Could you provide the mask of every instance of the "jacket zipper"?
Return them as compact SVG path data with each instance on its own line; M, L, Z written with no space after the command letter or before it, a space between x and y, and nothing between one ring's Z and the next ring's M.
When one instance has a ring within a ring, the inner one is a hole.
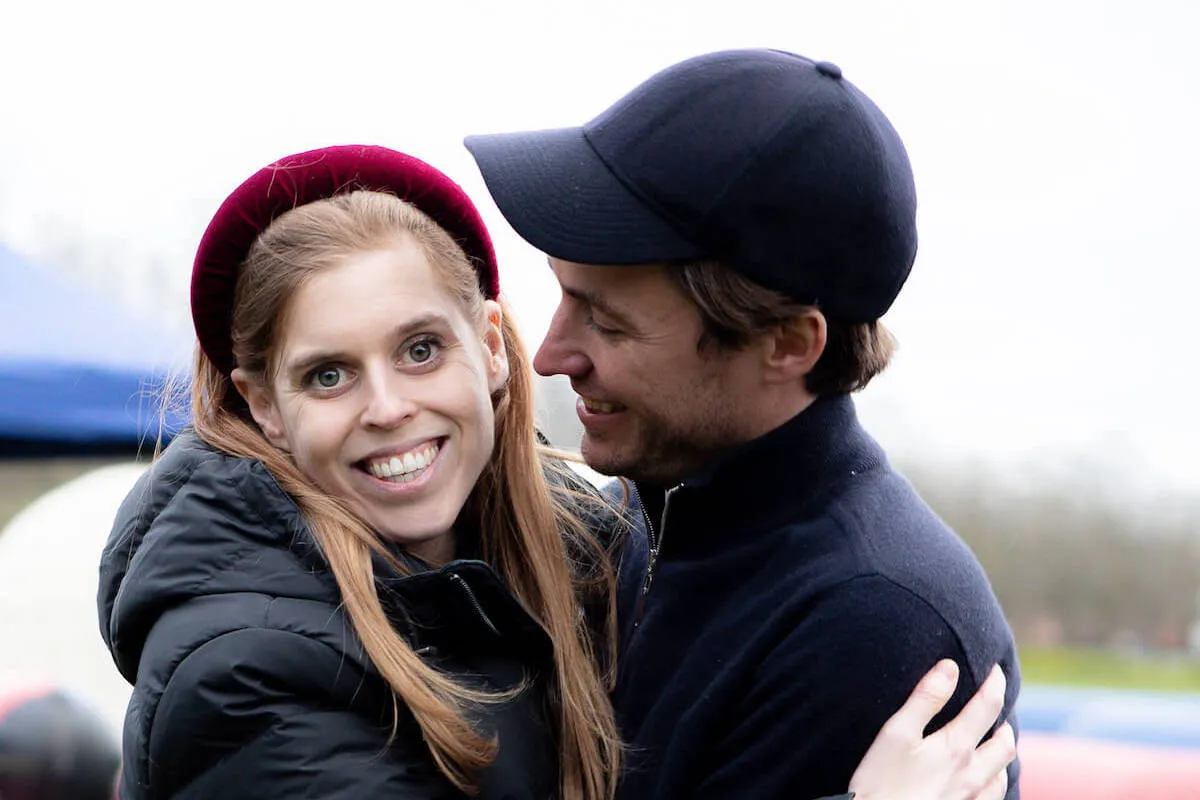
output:
M671 497L675 491L682 487L682 482L666 491L660 529L657 533L653 523L647 511L635 484L632 487L647 526L648 541L650 550L646 574L636 608L633 626L635 630L640 626L647 596L653 581L658 556L661 546L662 538L665 534L667 518Z
M448 577L454 582L462 588L469 602L480 618L485 624L495 635L500 636L500 632L487 615L467 582L458 573L453 573Z

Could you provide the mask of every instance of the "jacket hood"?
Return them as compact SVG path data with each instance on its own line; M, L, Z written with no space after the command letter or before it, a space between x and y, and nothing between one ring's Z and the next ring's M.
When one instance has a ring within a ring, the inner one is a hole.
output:
M371 664L341 602L339 589L297 506L260 462L217 453L190 431L179 435L134 487L119 510L100 565L99 608L101 632L121 673L135 686L125 723L123 797L376 796L410 788L424 796L451 796L410 714L397 717L397 738L388 740L387 723L394 693ZM481 724L509 743L483 777L483 798L551 795L556 774L554 730L546 724L545 710L554 662L550 639L485 562L459 559L435 571L410 562L411 575L389 568L379 558L375 570L376 588L387 618L415 652L445 674L491 690L527 686L512 702L481 711Z
M202 595L246 592L338 603L336 587L316 549L298 507L280 488L260 461L230 456L211 449L191 430L179 434L137 482L120 507L101 560L98 601L101 633L122 675L134 682L142 649L153 624L165 610Z
M138 481L120 507L101 560L98 603L101 633L122 675L132 683L136 680L145 644L156 622L167 611L193 599L242 593L319 602L335 610L342 605L338 586L300 511L260 461L218 453L189 429L176 437L161 456ZM376 585L386 612L414 648L421 646L421 630L478 616L468 612L479 602L488 608L485 625L534 657L546 657L550 648L548 636L486 563L476 560L456 560L434 571L418 560L392 549L411 571L402 575L378 557L375 563ZM357 661L366 659L355 637L343 641ZM465 616L462 609L464 591L470 598Z

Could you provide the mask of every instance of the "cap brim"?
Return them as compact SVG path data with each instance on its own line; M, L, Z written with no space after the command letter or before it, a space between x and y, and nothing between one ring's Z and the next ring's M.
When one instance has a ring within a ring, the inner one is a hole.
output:
M547 255L576 263L623 265L682 261L701 257L704 251L676 231L622 183L604 163L584 136L582 127L539 131L469 136L464 143L475 159L488 189L502 214L520 236Z

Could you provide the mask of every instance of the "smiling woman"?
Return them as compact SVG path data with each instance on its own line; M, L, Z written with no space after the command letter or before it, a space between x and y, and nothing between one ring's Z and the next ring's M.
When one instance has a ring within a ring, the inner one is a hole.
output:
M382 148L343 147L292 156L254 175L222 206L201 244L193 277L193 312L200 344L192 390L194 433L181 435L129 497L117 520L102 568L102 625L117 662L136 689L126 730L124 797L365 796L386 788L407 796L608 798L615 792L619 746L601 669L615 637L612 590L619 518L535 441L531 371L511 318L503 312L488 233L459 187L422 162Z
M281 217L250 251L243 279L249 293L282 292L284 266L273 253L285 252L308 264L328 263L324 269L303 279L294 290L276 334L279 342L272 362L255 357L257 342L246 342L231 377L269 443L290 454L297 466L323 490L344 500L385 541L406 545L407 551L439 566L453 559L455 548L452 526L492 454L496 420L491 398L504 388L510 375L503 334L503 309L494 299L463 305L460 296L478 297L474 272L465 264L434 268L421 241L445 235L419 211L389 195L358 191L304 207ZM347 252L321 253L310 241L328 241L356 220L378 224ZM452 292L446 276L460 284Z

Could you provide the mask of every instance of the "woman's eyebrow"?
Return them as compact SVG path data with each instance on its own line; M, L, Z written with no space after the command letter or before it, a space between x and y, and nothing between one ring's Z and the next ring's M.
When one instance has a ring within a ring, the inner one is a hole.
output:
M324 363L336 363L350 360L349 353L334 349L314 349L301 349L287 360L285 369L288 375L302 375L312 368ZM450 328L450 322L444 315L434 312L426 312L397 325L393 331L394 338L401 339L419 331L433 328L446 329Z

